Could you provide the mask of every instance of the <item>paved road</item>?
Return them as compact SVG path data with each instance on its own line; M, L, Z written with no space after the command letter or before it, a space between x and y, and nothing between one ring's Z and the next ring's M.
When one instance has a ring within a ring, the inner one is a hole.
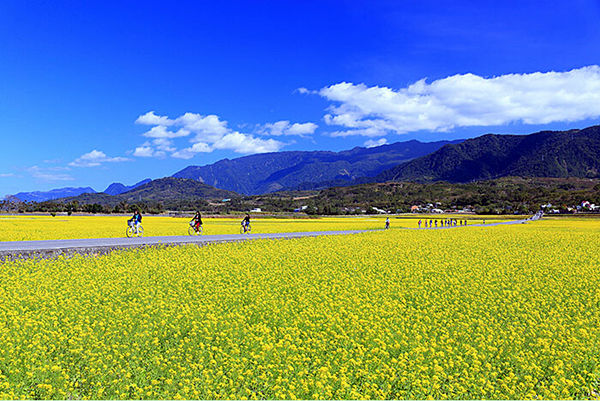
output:
M212 243L241 241L257 239L283 239L332 235L344 235L361 233L368 230L349 230L347 231L327 231L284 233L218 235L186 236L168 236L133 238L112 238L53 240L23 241L0 242L0 260L34 256L45 257L63 254L84 253L105 253L115 249L130 248L160 245L179 245L192 244L203 245Z
M23 241L0 242L0 260L10 260L19 258L40 257L50 257L58 255L71 255L75 253L86 254L98 254L107 253L116 249L131 248L160 245L179 245L192 244L203 245L222 242L232 242L259 239L283 239L332 235L345 235L365 232L373 230L348 230L346 231L326 231L283 233L217 235L187 236L168 236L133 238L111 238ZM475 227L487 227L499 225L521 224L533 220L527 219L496 223L480 224L473 224L466 226L456 226L429 228L424 227L419 230L445 229ZM420 229L414 227L411 229Z

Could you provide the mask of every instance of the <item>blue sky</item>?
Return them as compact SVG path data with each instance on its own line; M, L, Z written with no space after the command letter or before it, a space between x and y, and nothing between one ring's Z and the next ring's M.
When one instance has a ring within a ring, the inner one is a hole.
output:
M143 2L114 2L18 1L0 1L0 132L2 144L0 163L0 194L73 186L91 186L98 191L115 181L131 184L145 178L161 178L192 164L201 165L257 152L280 150L334 150L413 139L428 141L471 137L486 133L529 133L544 129L580 128L600 123L600 2L482 1L478 2L406 1L351 2L347 1Z

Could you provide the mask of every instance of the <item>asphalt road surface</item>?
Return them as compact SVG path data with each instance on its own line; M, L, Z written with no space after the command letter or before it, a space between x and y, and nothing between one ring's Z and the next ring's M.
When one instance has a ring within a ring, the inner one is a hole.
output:
M116 249L163 245L183 245L190 244L203 245L222 242L233 242L260 239L283 239L332 235L344 235L361 233L367 230L350 230L346 231L326 231L283 233L236 234L228 235L175 236L120 238L74 239L58 240L18 241L0 242L0 260L36 256L45 257L63 254L84 253L102 253Z

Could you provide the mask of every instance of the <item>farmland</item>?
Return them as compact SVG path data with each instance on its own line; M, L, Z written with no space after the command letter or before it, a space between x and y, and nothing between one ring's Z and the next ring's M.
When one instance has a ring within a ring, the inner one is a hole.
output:
M54 239L95 238L112 238L125 236L126 222L130 216L92 216L62 216L0 215L0 241L47 240ZM325 217L306 219L264 218L252 219L252 227L254 232L264 233L287 232L372 229L383 229L385 217ZM157 236L186 235L190 218L177 218L162 216L144 216L143 221L146 236ZM241 217L237 218L203 218L204 234L232 234L239 233ZM442 218L438 216L426 216L422 215L417 217L410 216L400 219L392 218L392 227L417 227L417 220L427 218ZM485 216L469 216L471 225L481 221ZM487 222L500 221L498 216L487 217ZM455 218L464 218L459 215Z
M600 223L596 220L545 220L524 225L444 230L392 230L337 237L326 237L182 247L119 251L104 256L7 262L0 265L0 397L5 398L405 398L590 398L598 395L600 370Z

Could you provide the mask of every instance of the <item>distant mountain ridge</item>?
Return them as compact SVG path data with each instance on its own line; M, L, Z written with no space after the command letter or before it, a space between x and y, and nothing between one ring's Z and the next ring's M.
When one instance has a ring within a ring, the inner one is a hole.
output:
M569 177L590 178L600 178L600 126L593 126L581 130L577 129L566 131L544 131L527 135L502 135L488 134L456 144L449 144L430 154L401 164L378 175L374 181L410 181L423 182L434 181L467 182L511 176L528 177L544 177L565 178Z
M30 202L28 201L41 202L68 197L74 197L83 194L94 194L98 192L90 187L65 187L44 191L22 192L9 196L23 202ZM151 181L149 178L130 186L126 186L120 183L113 183L108 186L104 192L105 193L111 195L117 195L134 189Z
M86 203L112 204L122 202L164 201L229 198L244 194L262 194L282 190L314 190L373 182L402 181L424 182L445 181L452 183L463 183L507 177L600 178L600 125L586 128L563 131L543 131L527 135L503 135L489 134L464 141L444 141L429 143L410 141L369 148L357 148L341 152L309 151L269 153L247 156L231 160L225 159L207 166L189 166L170 177L151 181L145 180L128 187L119 183L112 184L102 193L97 193L91 188L61 188L45 192L23 192L10 197L26 201L40 202L57 199L79 200Z
M385 170L404 162L433 152L448 144L459 143L460 141L442 141L426 143L413 140L369 148L357 147L353 149L339 152L323 151L292 151L258 154L232 159L225 159L206 166L190 166L174 174L174 178L185 178L197 180L215 187L249 195L267 193L287 189L295 189L301 186L309 187L334 182L344 183L365 177L373 177Z
M125 186L124 184L116 182L109 185L103 192L109 195L118 195L129 191L152 181L151 179L145 179L133 185L129 186Z
M96 191L90 187L66 187L62 188L59 188L47 191L21 192L10 196L16 198L23 202L40 202L57 199L65 197L70 197L79 195L85 193L95 193Z

